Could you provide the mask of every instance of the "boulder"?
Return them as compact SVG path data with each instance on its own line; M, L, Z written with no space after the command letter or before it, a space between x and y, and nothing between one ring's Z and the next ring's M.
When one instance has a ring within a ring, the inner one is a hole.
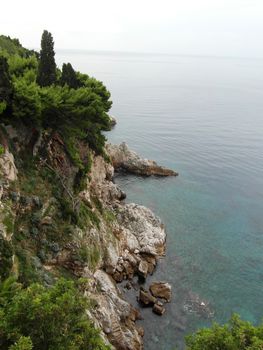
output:
M155 282L151 284L149 289L154 297L165 299L168 302L172 301L171 300L171 286L169 283L165 282Z
M148 291L141 287L139 294L138 301L144 306L153 306L157 301L157 299Z
M14 157L12 153L10 153L8 149L5 149L5 151L0 157L0 172L6 180L10 181L14 181L18 179L17 178L18 172L14 161Z
M164 314L165 310L164 306L163 305L160 301L157 301L154 305L152 310L154 310L152 311L158 315L162 316Z
M148 263L146 261L142 260L141 260L138 267L138 272L139 276L143 278L144 279L146 279L148 272Z

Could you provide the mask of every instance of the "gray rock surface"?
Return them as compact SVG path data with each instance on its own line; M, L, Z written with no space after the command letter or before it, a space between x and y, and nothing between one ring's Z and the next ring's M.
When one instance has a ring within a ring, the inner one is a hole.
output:
M119 145L107 144L106 148L109 155L112 161L113 167L114 165L115 170L118 170L139 175L148 176L152 175L161 176L174 176L178 175L178 173L170 169L158 165L155 161L141 158L136 152L130 150L125 142L124 142Z

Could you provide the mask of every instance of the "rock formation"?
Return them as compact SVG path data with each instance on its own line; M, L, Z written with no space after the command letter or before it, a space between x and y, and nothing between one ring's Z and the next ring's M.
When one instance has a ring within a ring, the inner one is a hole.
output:
M33 150L33 154L41 154L38 166L49 171L58 183L66 192L73 206L84 206L89 216L89 225L82 227L70 226L70 240L59 240L53 232L60 232L58 211L59 207L57 199L52 196L45 178L39 177L37 188L31 188L31 194L24 193L20 188L12 189L8 184L20 177L20 170L24 171L22 167L17 170L13 155L7 149L0 157L0 168L2 177L6 182L5 186L0 188L3 199L0 209L1 223L1 239L11 243L14 218L18 215L21 223L16 228L16 235L23 237L24 242L30 242L30 251L33 267L46 285L52 284L53 276L57 276L62 267L77 277L87 278L85 293L95 305L88 311L91 318L101 330L104 339L120 350L143 350L143 330L134 323L140 316L138 310L134 309L124 298L116 283L125 280L131 280L136 274L144 278L153 272L159 257L165 254L166 234L161 220L148 208L132 203L127 204L123 202L125 195L113 181L114 169L124 162L118 163L112 152L108 149L113 161L113 166L102 157L92 154L92 166L81 191L76 196L71 190L78 169L70 163L63 141L56 135L42 134ZM122 149L133 157L127 168L144 175L177 175L173 171L160 167L151 161L142 160L124 145L115 149ZM150 302L157 314L163 314L164 308L151 293L141 291L141 299L145 293L152 298ZM16 132L15 137L18 149L28 144L26 140L30 139L29 135ZM17 269L15 256L10 256L9 261L14 263L13 270ZM167 288L162 287L162 292L157 292L170 300L169 294L162 294ZM39 195L34 195L36 189ZM84 149L83 154L88 151Z
M155 282L151 284L149 288L153 296L158 297L156 298L161 298L166 300L166 302L170 302L171 300L171 285L166 282Z
M107 144L107 150L111 158L113 166L114 166L115 170L145 176L149 176L153 175L158 176L177 176L178 173L170 169L168 169L159 165L153 160L143 159L135 152L130 150L125 142L124 142L119 145Z

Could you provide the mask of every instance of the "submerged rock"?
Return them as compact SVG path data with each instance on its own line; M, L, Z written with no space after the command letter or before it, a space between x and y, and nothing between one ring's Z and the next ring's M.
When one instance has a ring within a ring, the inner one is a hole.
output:
M106 148L109 155L112 161L112 163L115 169L118 170L139 175L148 176L154 175L159 176L176 176L179 174L173 170L158 165L155 161L146 159L142 159L136 152L132 151L128 148L127 144L123 142L119 145L107 144Z
M161 316L165 313L165 309L163 305L164 304L159 301L157 301L154 305L152 310L153 310L154 313Z
M150 292L141 287L139 294L138 301L144 306L154 306L152 305L156 304L157 300Z
M169 283L165 282L155 282L150 285L150 290L153 296L164 299L168 302L172 301L171 300L171 286Z

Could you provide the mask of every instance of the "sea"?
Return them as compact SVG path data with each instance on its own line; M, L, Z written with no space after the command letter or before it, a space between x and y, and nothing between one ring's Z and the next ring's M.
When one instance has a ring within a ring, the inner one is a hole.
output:
M106 136L111 143L125 142L143 157L156 160L160 164L178 171L179 176L166 178L150 177L145 178L132 175L118 175L114 181L127 193L127 202L134 202L151 208L161 219L167 230L167 252L149 281L167 281L172 285L173 295L171 303L166 305L166 313L161 317L153 314L150 308L142 310L142 324L145 330L144 342L146 350L181 350L185 348L185 336L202 327L210 326L213 322L224 323L235 313L254 324L260 324L263 316L263 60L255 58L217 57L109 52L70 51L64 50L56 53L57 63L71 62L74 68L102 80L112 94L113 105L110 113L117 118L117 126Z

